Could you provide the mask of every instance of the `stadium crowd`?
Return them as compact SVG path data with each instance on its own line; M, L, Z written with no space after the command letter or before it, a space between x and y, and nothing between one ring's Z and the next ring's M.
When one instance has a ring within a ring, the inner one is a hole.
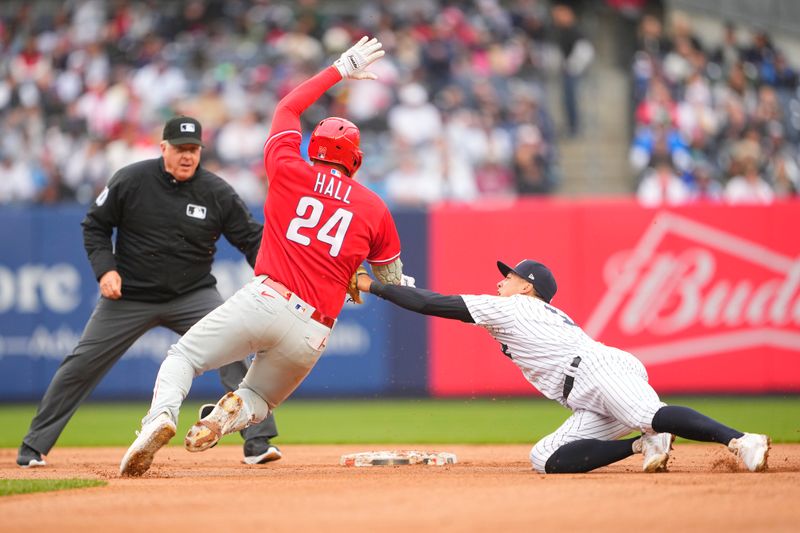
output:
M358 176L393 205L421 206L441 200L469 201L473 199L549 193L557 186L556 136L550 115L541 103L542 89L537 43L545 38L548 9L535 0L517 2L508 10L494 0L453 4L436 0L360 4L356 11L350 3L307 0L289 3L235 0L74 0L4 2L0 7L0 142L0 203L90 202L118 167L157 155L163 121L177 112L194 116L203 123L206 146L202 164L229 180L247 202L260 203L266 193L261 152L275 102L297 83L331 61L363 34L375 35L384 43L388 56L374 67L380 78L379 83L345 84L307 114L306 134L318 119L330 114L347 116L361 127L365 163Z
M637 196L645 205L678 204L699 200L716 202L769 204L777 198L796 196L800 182L797 147L800 140L800 101L798 97L798 74L789 64L784 53L772 43L767 33L756 31L749 40L741 40L741 34L733 24L726 24L724 40L713 46L703 43L693 31L690 20L679 13L674 17L669 35L663 30L661 22L653 16L644 16L640 24L639 41L632 68L635 131L628 159L638 178Z
M204 165L227 179L248 203L261 203L266 190L261 151L275 102L295 84L334 59L362 34L376 35L389 54L374 66L381 79L376 83L344 84L304 115L306 133L325 115L345 115L361 127L365 162L358 177L393 206L423 206L443 200L456 201L552 194L560 183L556 127L544 101L545 76L552 71L551 51L561 52L565 113L570 136L578 130L576 79L592 60L570 9L541 0L387 1L358 5L348 0L277 3L269 0L9 0L0 5L0 204L21 203L91 202L117 168L158 154L163 121L176 113L196 116L205 128ZM685 17L676 17L668 32L654 15L642 16L632 69L634 132L629 157L640 201L649 205L695 201L765 202L796 194L800 180L797 149L800 138L800 106L797 74L765 32L756 34L751 42L742 42L736 28L730 25L723 43L702 43Z

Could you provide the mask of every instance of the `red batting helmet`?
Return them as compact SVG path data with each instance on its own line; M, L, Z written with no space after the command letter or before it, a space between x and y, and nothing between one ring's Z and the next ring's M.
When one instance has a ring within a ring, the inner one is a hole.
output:
M337 117L330 117L321 121L311 134L308 150L309 156L312 160L319 160L342 165L347 169L348 175L352 176L361 165L363 154L359 149L360 139L359 129L351 122L345 119Z

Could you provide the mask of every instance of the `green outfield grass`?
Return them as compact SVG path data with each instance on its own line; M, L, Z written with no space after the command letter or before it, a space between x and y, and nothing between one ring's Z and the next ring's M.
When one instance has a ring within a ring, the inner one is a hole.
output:
M551 400L514 398L510 399L443 400L415 399L393 400L289 400L276 411L280 434L276 444L428 443L532 443L556 429L570 413ZM691 397L667 398L666 402L692 407L733 427L748 431L770 434L774 442L800 442L800 397ZM147 404L113 403L103 404L91 403L80 407L58 442L57 446L128 446L133 440L141 418L147 409ZM0 405L0 447L18 447L35 412L35 405ZM197 403L187 403L183 409L178 431L180 437L196 419ZM242 441L238 434L224 437L223 443L235 444ZM180 445L183 439L175 438L171 444Z
M11 495L53 491L69 489L92 487L103 486L107 485L107 481L86 479L0 479L0 496L6 496Z

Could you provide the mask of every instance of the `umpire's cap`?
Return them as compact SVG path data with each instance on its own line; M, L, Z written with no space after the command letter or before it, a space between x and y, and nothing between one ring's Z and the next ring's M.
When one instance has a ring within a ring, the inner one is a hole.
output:
M166 123L163 130L163 139L173 145L192 144L203 146L202 139L202 127L199 121L193 118L186 116L179 116L169 119Z
M548 267L541 263L533 260L526 259L520 262L513 268L500 261L497 261L497 267L503 276L507 276L510 271L522 278L530 281L533 285L537 293L548 303L552 300L557 290L557 285L554 276Z

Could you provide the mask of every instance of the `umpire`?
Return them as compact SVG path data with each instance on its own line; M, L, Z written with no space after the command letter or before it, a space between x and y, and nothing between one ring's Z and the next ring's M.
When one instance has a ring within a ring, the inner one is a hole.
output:
M73 353L65 358L52 379L18 451L17 464L22 467L45 466L42 456L48 454L72 415L116 362L137 339L156 326L164 326L181 335L208 313L223 303L211 271L217 241L221 234L245 255L250 265L254 266L263 230L230 185L218 176L198 166L203 146L201 124L193 118L180 116L169 120L163 129L162 157L132 164L117 171L90 209L82 223L85 249L100 287L101 296ZM269 441L278 434L271 415L261 423L243 430L245 463L254 464L280 459L280 451ZM235 390L246 373L247 365L243 360L220 368L221 381L227 390ZM112 245L112 233L117 228L116 242Z

